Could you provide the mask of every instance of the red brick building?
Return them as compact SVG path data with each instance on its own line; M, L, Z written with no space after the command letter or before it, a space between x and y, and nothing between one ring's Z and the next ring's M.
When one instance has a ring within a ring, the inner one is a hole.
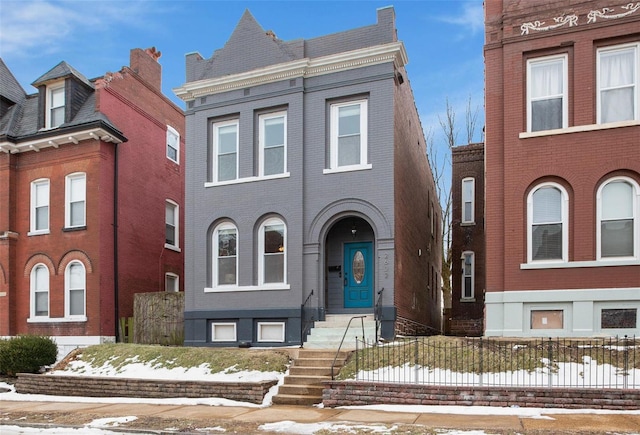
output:
M551 0L529 1L486 0L485 4L486 124L486 244L487 254L485 336L578 336L639 334L640 286L640 4L617 0L599 1Z
M134 293L181 290L183 270L182 237L184 186L184 118L182 110L161 93L161 69L155 49L132 49L129 66L90 81L64 61L32 83L38 93L28 95L0 59L0 262L0 335L37 334L52 336L58 343L61 353L76 346L112 341L117 338L117 318L132 316Z
M451 273L452 285L452 295L449 334L459 336L479 336L483 334L485 274L484 189L484 143L476 143L462 146L457 146L452 149L452 222L451 231L452 267Z

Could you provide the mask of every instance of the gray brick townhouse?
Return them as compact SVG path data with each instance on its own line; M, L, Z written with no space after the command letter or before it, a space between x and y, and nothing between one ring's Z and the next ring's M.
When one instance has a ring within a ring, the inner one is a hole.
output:
M382 338L391 339L397 334L425 334L441 330L441 211L426 153L425 140L405 68L407 57L403 43L397 39L393 7L378 9L376 24L311 39L284 41L260 26L246 10L226 44L207 59L195 52L186 55L186 83L173 90L186 104L185 303L185 344L195 346L275 346L303 344L309 334L331 315L365 315L377 321Z

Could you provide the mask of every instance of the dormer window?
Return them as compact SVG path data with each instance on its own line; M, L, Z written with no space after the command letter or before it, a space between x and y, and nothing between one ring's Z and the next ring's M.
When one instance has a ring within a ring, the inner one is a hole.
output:
M64 83L49 87L47 91L47 101L46 124L46 128L55 128L64 123L65 113L65 90Z

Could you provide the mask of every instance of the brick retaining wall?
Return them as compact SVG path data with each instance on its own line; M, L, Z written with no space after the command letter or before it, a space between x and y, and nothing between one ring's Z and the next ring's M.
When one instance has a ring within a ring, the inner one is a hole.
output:
M261 404L266 393L277 381L265 381L249 383L229 382L155 380L109 377L67 376L27 374L18 374L15 386L17 392L25 394L43 394L63 396L114 397L161 398L175 398L180 397L195 398L216 397L245 402Z
M449 386L377 383L350 381L326 381L323 393L323 404L328 407L381 404L430 405L487 406L506 407L517 406L522 407L555 408L630 410L640 409L640 390L588 388L540 388Z

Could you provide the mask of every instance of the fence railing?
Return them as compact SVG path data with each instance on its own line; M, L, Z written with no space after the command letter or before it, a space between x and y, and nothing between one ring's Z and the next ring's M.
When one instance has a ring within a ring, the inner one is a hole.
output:
M383 345L356 339L355 368L355 381L461 386L506 386L640 389L640 338L633 337L585 339L556 338L511 340L479 338L465 338L455 339L435 336L406 339Z

